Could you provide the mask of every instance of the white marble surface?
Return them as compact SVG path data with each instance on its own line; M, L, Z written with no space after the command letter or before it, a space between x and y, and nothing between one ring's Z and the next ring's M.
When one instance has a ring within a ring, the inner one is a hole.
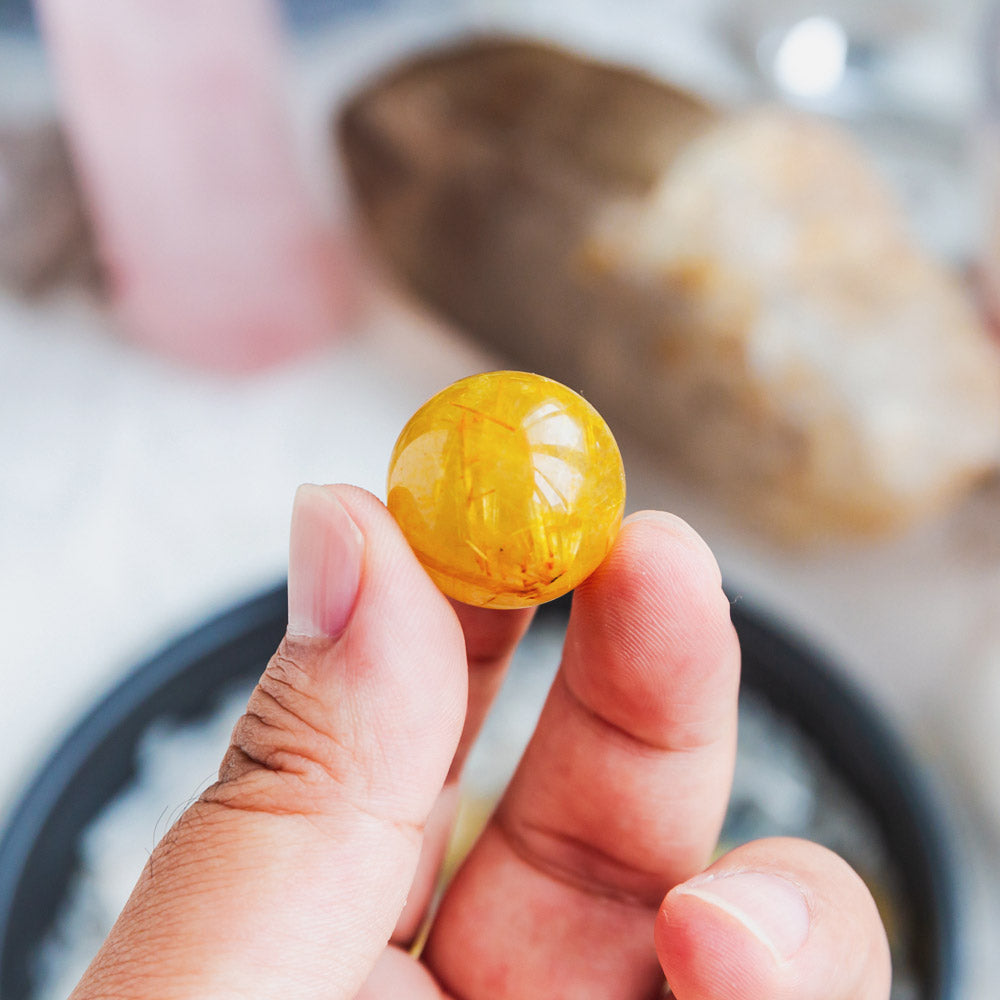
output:
M66 726L132 663L207 614L278 580L285 571L288 520L294 487L302 481L348 481L381 492L387 458L396 434L411 411L443 382L468 372L468 360L428 325L418 337L387 310L322 353L270 374L235 380L186 372L137 351L113 335L96 309L70 299L35 307L0 299L0 611L6 647L1 666L0 730L6 767L0 773L0 798L6 802Z

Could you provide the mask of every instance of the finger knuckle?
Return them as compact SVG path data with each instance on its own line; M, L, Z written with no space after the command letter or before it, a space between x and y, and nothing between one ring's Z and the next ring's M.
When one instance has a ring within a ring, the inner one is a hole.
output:
M220 782L227 785L241 780L246 785L259 786L259 776L251 778L256 772L265 772L311 786L312 795L333 784L343 784L357 773L357 754L350 738L349 728L335 725L324 699L316 690L307 667L283 646L272 658L250 698L245 712L235 725L230 746L220 770Z

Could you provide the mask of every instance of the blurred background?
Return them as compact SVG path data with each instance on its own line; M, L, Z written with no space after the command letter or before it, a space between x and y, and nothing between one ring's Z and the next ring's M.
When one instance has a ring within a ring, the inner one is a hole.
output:
M963 980L958 998L996 997L1000 896L1000 369L994 321L1000 292L998 27L988 0L551 1L507 0L226 0L140 8L125 0L0 0L0 620L5 645L0 660L0 827L68 727L131 668L181 632L283 579L292 492L300 482L355 482L381 495L394 437L418 404L455 378L494 367L534 368L579 388L603 409L623 448L632 510L658 506L684 515L715 548L735 600L747 599L823 651L904 739L943 805L962 879ZM462 48L481 35L531 41L482 50Z

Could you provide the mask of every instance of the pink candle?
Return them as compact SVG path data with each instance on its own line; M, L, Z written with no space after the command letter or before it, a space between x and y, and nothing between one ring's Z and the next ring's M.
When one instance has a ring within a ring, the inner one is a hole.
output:
M37 0L61 93L65 120L121 320L135 339L186 362L230 371L253 370L287 359L320 344L335 328L343 313L344 271L327 224L311 201L296 155L283 92L281 30L275 9L265 0Z

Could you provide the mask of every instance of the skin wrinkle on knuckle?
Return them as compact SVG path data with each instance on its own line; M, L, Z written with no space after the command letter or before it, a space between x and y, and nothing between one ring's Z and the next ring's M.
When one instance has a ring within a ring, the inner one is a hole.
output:
M372 795L372 775L364 749L329 727L319 728L313 721L318 713L308 711L319 700L301 693L289 674L299 668L285 657L273 658L248 703L246 711L234 727L230 745L220 767L218 782L202 795L202 800L255 811L310 813L312 805L333 798L361 802Z
M258 689L270 695L278 705L294 714L305 724L315 729L319 729L319 721L326 717L326 707L323 700L309 690L311 683L310 672L300 666L297 660L286 653L287 643L283 644L271 659L258 685ZM309 707L315 709L316 721L307 717Z
M557 680L580 720L601 739L611 739L623 745L631 752L644 757L657 757L674 749L669 743L658 741L630 730L626 726L611 719L588 704L576 691L564 673L557 674Z
M581 840L538 825L514 822L506 810L500 808L496 817L496 829L514 855L536 873L580 892L593 900L645 910L655 914L668 887L662 875L635 867Z
M319 765L336 777L336 771L332 765L336 759L345 758L349 761L356 761L357 756L353 748L332 733L319 731L292 709L281 705L267 692L259 692L260 696L253 699L234 729L233 745L239 747L254 761L270 770L283 769L278 759L282 754L292 761L299 760L304 764Z
M674 754L694 754L701 753L716 746L726 731L715 719L691 720L682 712L674 712L665 720L660 732L656 736L638 733L595 709L576 691L563 671L557 677L566 695L577 710L580 718L602 738L611 738L624 745L631 751L643 756L652 757Z
M374 808L364 794L348 788L331 787L328 781L320 791L305 779L287 772L266 772L256 768L230 783L218 782L205 791L196 805L201 806L202 822L220 822L234 815L243 814L269 820L305 822L338 847L342 844L342 821L345 808L364 823L375 823L378 828L394 830L409 846L419 846L425 831L424 821L398 817ZM331 817L336 817L340 821L330 824Z
M315 738L311 747L303 738L302 732L290 733L289 726L263 719L250 709L235 726L233 740L220 769L219 780L202 793L198 802L229 811L297 817L320 823L331 808L338 810L345 806L380 823L396 827L411 841L423 836L423 820L394 815L390 807L382 811L370 806L380 800L372 785L372 779L350 748L326 735L307 729ZM283 717L299 722L295 715Z
M735 630L728 618L725 622L707 622L703 627L662 634L654 647L660 651L655 658L650 655L650 647L625 634L618 641L620 669L607 671L594 682L611 703L627 706L631 703L642 709L655 705L654 692L663 692L664 727L672 730L678 744L689 742L696 745L705 741L697 732L703 729L710 731L723 723L731 705L735 706L740 678L740 652ZM680 736L682 729L689 729L692 735L686 738Z
M347 739L343 730L329 724L330 713L320 698L308 691L309 681L307 673L294 659L283 652L284 644L268 665L248 703L247 710L234 727L232 745L242 751L248 759L269 770L307 771L319 766L337 780L345 773L360 771L360 748Z
M211 800L207 803L227 812L255 813L272 817L296 819L308 822L327 837L331 837L330 830L323 821L327 818L327 810L322 804L316 803L313 808L307 809L294 805L283 809L266 806L260 802L233 797L222 796ZM424 834L425 824L418 821L398 818L383 814L363 804L364 800L345 796L338 799L338 805L345 806L365 821L373 821L380 827L394 830L410 844L419 844ZM335 845L340 846L340 835L332 835Z
M290 812L307 814L318 810L322 802L344 790L349 790L347 783L340 783L319 765L311 764L303 758L277 754L271 762L273 766L267 766L250 757L240 747L231 747L217 782L203 793L202 800L221 802L244 802L247 811ZM308 807L302 805L303 801L309 803Z
M307 690L309 679L305 671L294 661L279 651L272 658L260 681L261 685L273 686L276 690L285 689L307 704L312 704L322 711L323 706L322 701Z
M361 800L372 795L371 779L348 752L331 751L331 743L321 738L314 741L318 746L309 746L298 736L283 744L272 735L286 731L261 723L252 712L242 717L234 731L233 740L220 769L219 781L201 797L222 801L245 801L247 809L257 808L257 799L269 812L283 807L296 812L312 811L296 803L304 802L320 804L327 800L347 797L352 800ZM280 806L285 802L292 802L291 807Z

